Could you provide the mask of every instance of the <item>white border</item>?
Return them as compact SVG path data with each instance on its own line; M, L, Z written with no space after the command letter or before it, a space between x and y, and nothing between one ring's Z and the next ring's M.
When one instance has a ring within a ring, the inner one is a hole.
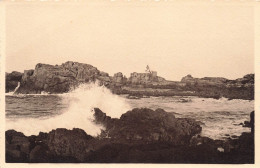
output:
M88 0L98 4L117 3L130 3L133 5L141 5L145 3L151 3L151 5L158 5L167 3L167 5L174 4L173 5L186 3L196 5L196 4L215 5L250 5L254 6L255 18L255 84L255 119L256 123L255 134L255 164L67 164L69 163L63 164L23 164L5 163L5 127L4 129L5 121L5 42L4 44L5 36L5 6L14 3L47 3L83 3L87 0L4 0L2 1L0 0L0 55L0 70L1 75L0 82L0 87L1 91L0 98L1 109L0 118L0 167L16 168L21 167L21 168L34 167L69 167L67 168L76 167L105 167L109 168L122 167L128 168L129 167L163 167L161 168L170 167L206 167L204 168L213 167L254 167L260 167L260 144L259 146L260 138L259 125L258 118L258 114L260 110L260 88L259 90L260 82L260 77L259 73L260 67L260 6L260 0L192 0L127 0Z

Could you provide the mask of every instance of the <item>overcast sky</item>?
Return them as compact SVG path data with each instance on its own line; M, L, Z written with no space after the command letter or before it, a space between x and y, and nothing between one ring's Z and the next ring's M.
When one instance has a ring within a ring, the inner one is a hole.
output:
M170 80L179 80L188 74L198 77L212 76L233 79L241 77L248 73L254 73L254 8L246 5L218 5L211 3L200 5L196 5L172 3L134 3L101 1L97 3L90 3L19 3L7 6L6 11L6 72L22 71L26 69L33 69L37 63L60 64L70 60L90 64L112 75L117 72L123 72L127 77L132 72L144 72L147 64L153 70L157 71L158 75Z

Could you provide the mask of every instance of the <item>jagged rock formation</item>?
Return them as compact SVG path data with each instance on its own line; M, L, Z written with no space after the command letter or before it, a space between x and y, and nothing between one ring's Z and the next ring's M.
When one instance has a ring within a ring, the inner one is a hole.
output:
M59 66L58 65L54 66L45 64L36 64L35 70L31 70L25 71L23 77L21 81L21 85L17 92L20 93L41 93L42 91L46 92L55 93L60 93L69 92L70 88L78 85L78 84L97 80L98 79L104 82L110 81L109 77L107 73L101 72L95 67L91 65L74 62L69 61Z
M98 109L95 109L95 115L97 123L101 123L107 128L103 133L104 135L118 140L122 142L125 141L143 141L144 143L158 141L165 142L169 142L176 145L187 144L192 136L201 132L202 128L200 127L199 123L192 119L180 118L175 118L174 114L165 112L163 109L158 109L154 111L150 109L144 108L140 109L136 108L123 114L119 119L112 119L106 116L103 112Z

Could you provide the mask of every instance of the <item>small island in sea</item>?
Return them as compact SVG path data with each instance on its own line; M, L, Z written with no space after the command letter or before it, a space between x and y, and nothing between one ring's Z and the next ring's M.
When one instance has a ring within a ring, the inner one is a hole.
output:
M59 65L37 64L34 70L26 70L22 73L18 72L6 73L6 121L7 125L6 136L6 162L11 163L227 163L254 163L254 74L248 74L240 78L233 80L220 77L213 77L195 78L190 75L185 76L179 81L170 81L159 76L147 66L144 73L133 72L128 79L123 73L119 72L111 76L107 73L99 70L92 65L69 61Z

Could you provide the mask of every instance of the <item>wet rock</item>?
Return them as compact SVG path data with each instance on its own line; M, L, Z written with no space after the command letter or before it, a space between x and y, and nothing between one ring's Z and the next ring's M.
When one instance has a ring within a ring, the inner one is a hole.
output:
M136 108L123 114L119 119L112 119L108 117L98 109L95 109L95 115L96 119L99 123L103 123L106 128L107 135L113 139L116 139L123 142L126 141L141 141L144 143L157 141L161 141L170 142L176 144L187 144L192 136L198 133L200 133L202 128L200 126L196 121L192 119L180 118L175 118L174 114L166 112L162 109L153 110L145 108L140 109Z

